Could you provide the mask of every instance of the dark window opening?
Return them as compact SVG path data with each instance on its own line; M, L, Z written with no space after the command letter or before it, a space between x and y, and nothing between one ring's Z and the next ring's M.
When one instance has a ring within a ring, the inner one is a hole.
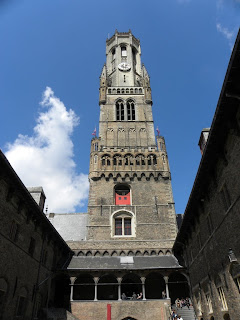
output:
M124 235L131 235L131 218L124 218Z
M130 120L135 120L135 105L133 101L131 100L130 99L127 103L127 119Z
M13 220L12 223L10 231L10 239L14 241L15 242L17 241L19 232L19 224L15 222L17 221Z
M33 255L35 250L35 246L36 242L34 238L31 237L29 247L28 252L32 257Z
M126 46L122 46L121 49L121 56L123 57L127 57L127 51Z
M21 315L21 317L24 316L25 306L26 301L26 297L24 297L20 296L18 300L18 302L16 316L20 317Z
M131 203L130 190L129 186L121 184L120 184L116 186L115 187L115 204L118 205L130 205Z
M115 235L122 235L122 218L118 218L116 219L115 220Z

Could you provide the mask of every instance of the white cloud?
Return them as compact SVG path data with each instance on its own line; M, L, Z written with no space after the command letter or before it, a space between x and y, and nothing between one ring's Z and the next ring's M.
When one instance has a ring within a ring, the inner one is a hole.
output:
M223 27L220 23L217 23L216 28L217 26L217 30L225 36L228 40L232 40L234 33L233 31L229 31L228 28Z
M240 0L217 0L216 2L216 6L217 10L216 15L217 19L216 24L217 31L221 33L226 39L228 43L231 50L232 50L239 26L240 1Z
M73 133L74 127L78 125L79 119L76 115L73 110L67 110L65 106L54 94L51 88L47 87L43 94L43 98L40 104L45 110L40 113L32 136L26 136L19 134L18 138L12 144L8 144L6 155L11 164L26 186L42 186L46 195L49 212L73 212L77 206L81 206L87 198L88 192L88 176L82 173L76 174L76 165L73 159L73 144L71 140L71 134Z

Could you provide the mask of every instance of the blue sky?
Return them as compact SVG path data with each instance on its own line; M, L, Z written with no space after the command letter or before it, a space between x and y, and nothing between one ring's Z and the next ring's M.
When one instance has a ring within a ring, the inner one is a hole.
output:
M142 59L150 75L153 98L153 113L155 125L159 127L161 133L165 138L171 167L174 199L177 213L183 213L190 193L201 157L198 145L201 128L210 127L239 25L240 17L240 0L175 0L123 1L43 0L12 0L0 2L0 37L1 41L0 62L0 99L1 103L0 116L0 146L23 181L27 186L42 185L46 194L49 211L62 212L86 212L87 200L87 180L91 134L98 123L99 115L98 97L99 77L105 58L105 39L116 31L131 31L141 41Z

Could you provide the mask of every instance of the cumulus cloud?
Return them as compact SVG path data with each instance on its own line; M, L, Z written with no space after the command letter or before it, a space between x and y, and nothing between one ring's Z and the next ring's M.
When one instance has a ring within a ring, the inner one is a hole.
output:
M48 207L50 212L74 212L77 206L82 206L87 198L88 192L88 178L86 174L76 172L76 164L73 159L73 144L71 138L74 128L79 124L79 119L72 109L68 110L60 99L55 96L51 88L47 87L43 94L42 100L40 104L43 110L39 115L32 136L24 135L19 134L17 139L12 144L8 144L6 155L11 164L26 186L42 186L46 194Z

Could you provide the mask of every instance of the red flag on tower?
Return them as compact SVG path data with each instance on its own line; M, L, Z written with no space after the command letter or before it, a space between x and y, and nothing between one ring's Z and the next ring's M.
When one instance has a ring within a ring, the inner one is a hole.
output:
M160 129L159 131L158 126L156 130L157 132L158 137L160 134Z
M94 130L92 133L92 136L93 134L96 138L96 126Z

